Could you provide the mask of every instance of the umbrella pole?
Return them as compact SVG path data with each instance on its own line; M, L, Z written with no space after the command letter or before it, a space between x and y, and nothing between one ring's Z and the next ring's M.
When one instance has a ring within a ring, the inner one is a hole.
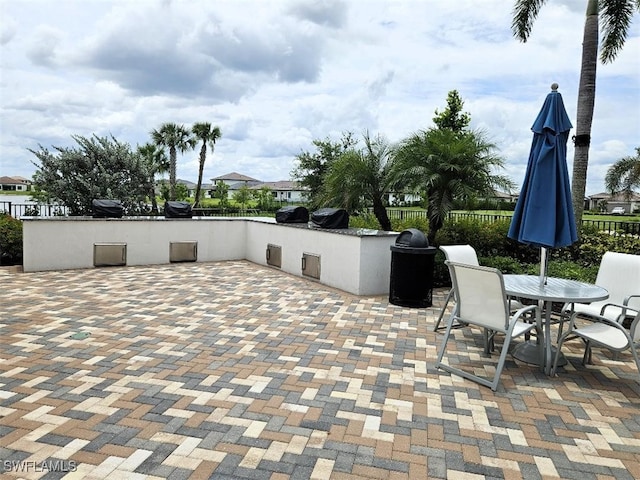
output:
M547 265L547 251L546 247L541 247L541 254L540 279L540 285L541 289L546 283Z

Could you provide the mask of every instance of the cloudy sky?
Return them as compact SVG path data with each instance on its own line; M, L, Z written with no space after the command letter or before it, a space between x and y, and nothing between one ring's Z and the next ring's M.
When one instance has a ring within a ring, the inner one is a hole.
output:
M204 121L220 126L223 135L205 168L205 180L234 171L265 181L288 180L298 153L311 150L313 139L339 139L342 131L379 133L394 143L416 131L431 127L435 109L445 108L447 92L457 88L472 119L471 127L481 129L497 144L506 162L506 173L520 186L531 142L531 126L553 82L557 82L574 126L585 6L585 0L558 0L547 2L535 24L530 41L524 44L514 39L510 29L513 0L189 0L0 0L1 90L0 175L29 177L36 171L29 148L73 145L71 135L111 135L134 146L150 141L149 131L168 121L186 125ZM599 65L587 194L604 191L603 179L609 165L640 147L640 18L636 15L624 49L613 64ZM178 157L178 178L197 181L197 150ZM569 141L568 159L570 172L574 151Z

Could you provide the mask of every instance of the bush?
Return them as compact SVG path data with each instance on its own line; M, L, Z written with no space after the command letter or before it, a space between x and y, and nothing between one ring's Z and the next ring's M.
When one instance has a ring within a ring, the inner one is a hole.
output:
M461 219L457 221L448 221L438 233L437 240L438 245L470 244L476 249L481 264L497 268L506 274L529 274L538 275L540 271L540 248L522 244L507 237L510 221L502 220L490 223L475 219ZM605 252L610 251L640 255L640 239L632 236L613 234L598 231L596 227L584 225L581 230L579 241L568 247L556 249L548 249L549 258L548 271L549 276L571 279L594 283L601 259ZM437 255L434 276L434 286L451 285L447 269L442 263L445 257Z
M0 263L4 265L21 264L23 255L22 234L22 222L5 213L0 212Z
M540 271L540 248L522 244L507 237L510 221L508 219L489 222L478 219L460 219L447 221L437 235L435 246L469 244L475 248L481 264L497 268L506 274L529 274L538 275ZM605 252L610 251L640 255L640 238L624 235L601 232L594 225L583 225L580 232L580 240L571 246L557 249L548 249L549 260L548 269L549 276L594 283L601 259ZM439 251L435 257L433 287L451 286L448 269L444 264L444 254ZM428 221L423 218L392 220L393 231L400 231L410 228L417 228L426 234L428 230ZM372 214L364 214L357 217L352 217L350 223L351 227L379 229L378 222Z
M364 213L357 215L350 215L349 220L349 228L365 229L369 229L376 230L380 229L380 225L378 221L375 216L371 213Z

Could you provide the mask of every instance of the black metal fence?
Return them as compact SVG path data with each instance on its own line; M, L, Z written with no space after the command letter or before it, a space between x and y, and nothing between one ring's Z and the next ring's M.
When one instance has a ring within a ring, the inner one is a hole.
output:
M602 220L582 219L582 225L588 225L593 226L601 231L611 232L615 232L629 235L640 236L640 222L627 221L621 220ZM495 214L487 213L483 214L460 212L450 212L448 218L455 220L460 219L471 219L486 222L493 222L507 220L511 220L511 215ZM423 210L388 209L387 213L390 219L402 220L419 219L427 219L427 212Z
M19 218L27 216L67 216L68 210L65 206L49 204L28 204L0 201L0 212L6 212L15 218ZM594 226L601 231L614 232L636 236L640 236L640 222L583 219L581 224ZM273 216L273 212L263 212L256 209L239 210L235 209L205 208L197 208L193 210L193 216L228 216L233 217L256 216ZM448 217L453 220L460 219L472 219L484 222L492 222L511 219L510 215L493 214L487 213L483 214L460 212L451 212ZM387 209L387 213L390 219L404 220L419 219L427 220L427 214L425 210ZM368 212L372 214L372 209Z
M23 217L38 216L66 216L69 209L65 206L50 204L28 204L5 201L0 201L0 212L5 212L18 219ZM232 209L210 208L194 208L192 212L194 216L221 216L234 217L257 216L273 216L274 212L263 212L256 209ZM158 215L165 215L162 211Z
M64 216L68 214L68 209L66 206L53 204L32 204L18 203L7 201L0 201L0 212L5 212L18 219L22 217L31 216Z

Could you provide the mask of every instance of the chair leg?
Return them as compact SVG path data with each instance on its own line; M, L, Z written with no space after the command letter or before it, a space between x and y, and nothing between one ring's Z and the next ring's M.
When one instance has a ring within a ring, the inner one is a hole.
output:
M566 336L558 338L558 339L556 347L556 352L554 358L552 367L551 372L551 376L555 376L557 368L558 361L561 354L561 349L563 344L566 339Z
M444 336L438 356L436 362L436 368L439 368L446 349L446 346L449 339L454 321L453 314L447 323L446 330Z
M432 331L436 331L440 328L440 324L445 314L448 305L453 295L453 289L451 289L447 295L443 306L441 310L438 318Z
M483 329L484 345L484 353L489 356L495 349L495 345L494 340L495 332L488 329Z
M592 364L591 345L589 341L585 341L585 350L583 358L582 365L585 366L588 364Z
M496 392L500 379L501 373L504 367L505 362L511 340L510 336L507 335L504 341L498 363L493 381L491 385L491 389Z
M640 381L640 359L637 352L636 347L632 344L630 348L631 348L632 354L634 358L638 371L639 379Z
M558 322L558 326L557 341L559 340L562 334L563 330L563 326L565 317L565 313L563 312L561 312L560 317Z

